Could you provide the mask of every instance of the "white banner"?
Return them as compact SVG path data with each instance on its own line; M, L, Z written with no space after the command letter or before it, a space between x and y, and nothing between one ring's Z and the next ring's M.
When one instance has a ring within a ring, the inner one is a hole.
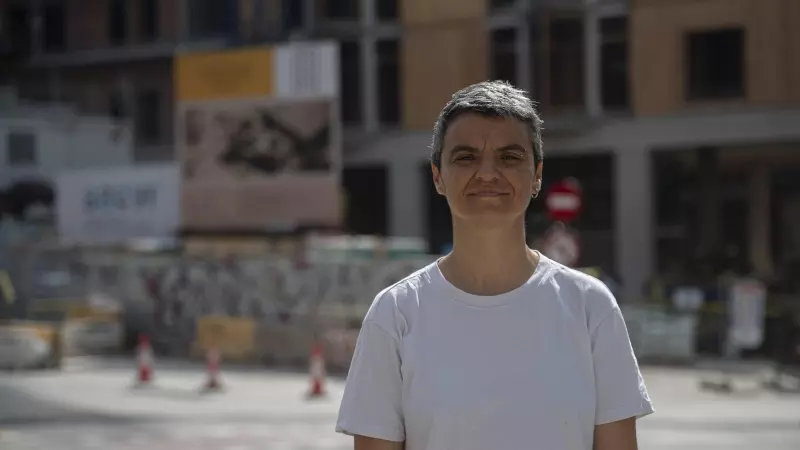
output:
M179 169L176 164L163 165L104 168L66 172L59 175L56 181L57 222L60 239L67 244L115 244L137 239L154 238L172 238L177 233L180 221L179 186Z
M336 42L291 42L276 47L275 56L276 86L275 96L281 98L301 99L306 98L337 98L339 94L339 48Z
M753 279L743 278L736 281L731 288L729 303L730 319L729 339L731 344L738 348L744 349L751 348L757 348L763 342L766 299L767 293L766 289L762 283Z

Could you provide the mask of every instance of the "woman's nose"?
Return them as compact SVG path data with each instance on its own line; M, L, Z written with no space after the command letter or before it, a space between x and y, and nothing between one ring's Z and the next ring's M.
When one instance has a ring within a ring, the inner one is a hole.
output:
M498 178L498 173L496 165L494 158L483 157L479 161L477 170L476 177L482 180L489 181L494 180Z

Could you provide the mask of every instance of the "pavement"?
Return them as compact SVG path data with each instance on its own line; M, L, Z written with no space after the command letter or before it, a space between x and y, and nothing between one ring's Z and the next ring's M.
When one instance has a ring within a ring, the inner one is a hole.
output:
M153 387L134 388L134 366L130 361L86 360L79 363L72 362L59 372L0 373L0 450L80 450L103 449L136 450L251 450L352 449L352 439L334 433L333 428L344 384L342 378L328 378L326 398L308 400L305 396L309 386L307 375L254 368L223 366L222 379L225 389L218 393L202 393L205 376L202 365L185 362L157 362ZM800 450L800 394L765 392L755 378L742 376L736 379L737 390L730 395L697 389L701 378L710 376L710 372L684 368L644 367L643 372L657 410L655 414L639 421L639 449L715 450Z

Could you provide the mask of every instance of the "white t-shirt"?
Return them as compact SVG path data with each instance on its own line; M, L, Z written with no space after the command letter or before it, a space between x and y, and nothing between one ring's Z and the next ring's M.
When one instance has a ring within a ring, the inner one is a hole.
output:
M654 411L642 378L619 307L611 292L598 280L541 256L537 270L523 286L498 296L476 296L461 291L446 280L435 262L378 294L364 320L350 368L336 426L338 432L406 443L405 450L592 450L594 426L627 418L644 416Z

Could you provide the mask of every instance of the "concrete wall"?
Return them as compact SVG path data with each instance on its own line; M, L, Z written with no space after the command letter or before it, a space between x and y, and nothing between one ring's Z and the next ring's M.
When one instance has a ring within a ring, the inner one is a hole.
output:
M108 119L96 117L79 117L64 115L59 117L0 117L0 189L20 179L31 178L42 180L51 180L59 170L122 165L130 164L132 151L130 131L122 134L116 143L111 136L118 127ZM29 131L36 134L36 145L37 161L35 165L27 166L9 166L7 162L7 133L14 130Z
M636 0L631 8L631 46L633 103L635 114L643 116L672 114L694 108L742 106L764 107L794 105L800 105L800 3L795 0ZM745 28L745 98L740 101L709 102L695 103L685 101L684 35L690 31L739 26Z
M165 58L138 62L130 61L109 65L64 66L46 71L34 69L15 74L13 82L22 97L44 99L56 98L74 104L80 112L85 114L106 116L110 114L110 100L114 92L129 92L134 102L136 93L145 90L157 90L161 99L159 117L161 135L158 142L150 143L148 147L137 148L137 159L165 159L172 156L174 102L173 99L172 58Z

